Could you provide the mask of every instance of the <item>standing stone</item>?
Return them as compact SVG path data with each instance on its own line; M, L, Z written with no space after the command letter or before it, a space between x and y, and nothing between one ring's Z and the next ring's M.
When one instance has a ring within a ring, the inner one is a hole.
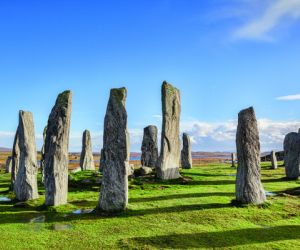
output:
M68 155L69 137L72 100L72 94L70 91L66 91L58 95L55 105L50 114L47 127L45 147L45 164L44 168L45 176L45 205L52 206L62 205L67 203L68 185L68 164L69 160Z
M12 171L12 158L13 157L9 156L6 161L6 165L5 170L6 173L11 173Z
M275 151L271 151L271 155L270 153L271 159L272 169L277 169L278 165L277 167L277 161L276 152Z
M44 171L45 161L45 146L46 136L47 130L47 126L46 126L43 131L43 145L41 151L41 156L40 165L42 176L42 183L44 183L45 175Z
M231 153L231 158L232 166L231 167L235 168L236 154L235 153Z
M298 130L298 133L300 133L300 127Z
M181 153L181 164L182 168L187 169L191 169L192 167L192 159L191 144L189 135L185 133L183 133L183 138L182 136L183 143L183 147Z
M13 149L13 167L14 171L13 189L17 200L21 201L25 201L39 198L38 197L37 178L38 169L36 148L35 139L35 135L33 117L31 112L19 111L19 123L16 135L17 135L15 141Z
M243 204L260 204L265 203L266 197L260 178L260 149L259 134L257 126L257 122L254 110L252 107L241 111L238 116L238 124L236 138L237 153L238 163L236 183L236 200Z
M92 149L91 136L89 131L87 130L85 130L83 134L82 143L82 150L80 160L80 164L81 170L95 170L95 167L93 154Z
M105 156L104 158L104 151L102 147L100 155L100 159L99 172L103 173L101 172L103 172L104 160Z
M287 134L284 140L284 157L285 167L286 177L289 179L298 179L300 172L299 173L300 161L300 134L298 133L293 132L288 134Z
M180 159L180 149L179 128L181 108L180 95L179 90L174 87L166 82L163 82L162 89L162 107L163 119L161 141L161 150L157 165L157 177L162 180L175 179L180 177L179 171Z
M145 128L144 127L144 132L141 150L142 151L141 162L142 166L150 167L151 168L155 168L157 163L158 155L157 135L157 127L155 126L149 126Z
M128 203L128 182L129 160L130 152L129 135L127 129L127 114L125 106L127 93L126 88L111 89L104 124L103 149L103 171L103 176L99 201L97 208L99 210L109 212L115 212L124 210Z

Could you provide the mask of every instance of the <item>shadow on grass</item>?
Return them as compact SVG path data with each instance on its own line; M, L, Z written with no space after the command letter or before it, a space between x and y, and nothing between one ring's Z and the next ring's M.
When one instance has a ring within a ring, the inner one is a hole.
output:
M152 197L148 197L132 198L129 199L129 203L136 202L147 202L165 200L177 199L192 198L208 197L213 196L226 196L230 197L236 195L233 193L216 192L214 193L197 193L179 194L169 195Z
M286 240L293 240L300 239L300 233L299 235L300 226L290 225L292 226L280 226L268 228L255 228L236 230L216 232L209 232L186 234L175 234L151 237L139 237L127 239L125 244L123 240L120 243L120 247L126 247L126 245L138 247L142 246L147 249L152 247L160 249L164 248L175 249L205 248L215 248L232 247L250 244L259 244L268 243Z

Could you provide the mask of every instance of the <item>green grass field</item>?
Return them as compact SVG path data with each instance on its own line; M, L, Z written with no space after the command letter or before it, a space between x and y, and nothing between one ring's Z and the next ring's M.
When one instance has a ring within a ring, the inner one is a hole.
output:
M221 249L300 249L300 201L297 190L300 185L300 181L285 181L284 176L284 170L281 166L278 170L270 170L268 162L262 166L262 180L266 191L276 193L276 196L268 196L268 203L259 207L255 206L236 207L230 204L234 198L236 170L225 164L213 164L195 167L191 170L182 171L183 178L178 180L159 182L150 177L144 178L140 177L130 181L129 202L128 210L121 214L108 216L92 214L72 214L72 211L83 208L87 209L96 207L99 194L99 184L96 184L97 174L90 172L85 172L74 174L70 185L68 205L55 208L46 209L42 206L44 191L40 182L40 200L18 205L14 202L0 202L0 249L148 249L194 249L198 248ZM10 175L0 173L0 196L14 197L8 190Z

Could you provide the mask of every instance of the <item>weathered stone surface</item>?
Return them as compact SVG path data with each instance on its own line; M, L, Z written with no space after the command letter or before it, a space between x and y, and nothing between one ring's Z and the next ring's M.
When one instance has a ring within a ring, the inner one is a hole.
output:
M13 173L13 189L17 200L21 201L25 201L39 198L38 197L37 176L38 169L37 158L37 154L36 150L35 137L34 125L32 113L23 111L19 111L19 123L14 144L13 149L12 165Z
M192 157L191 144L189 135L185 133L184 132L182 137L183 143L183 147L181 151L181 164L182 168L187 169L191 169L192 167Z
M82 170L95 170L95 166L93 154L92 149L91 136L89 131L87 130L85 130L83 134L82 143L82 150L80 160L80 166Z
M272 169L277 169L278 165L277 167L277 161L276 152L275 151L271 151L271 161Z
M237 153L238 163L236 183L236 200L241 203L246 204L260 204L264 203L266 199L265 192L262 185L260 178L260 149L259 134L257 126L257 122L254 110L252 107L241 111L238 116L238 124L236 138Z
M289 179L296 179L298 178L300 173L299 169L300 165L300 134L298 133L293 132L288 134L287 134L284 140L284 157L285 167L286 177Z
M235 153L231 153L231 160L232 166L230 167L235 167L236 155Z
M127 91L125 88L111 90L104 123L103 150L103 176L99 201L97 209L108 212L115 212L124 210L128 203L128 183L129 161L130 152L129 135L127 129L127 114L125 106L126 101Z
M103 147L101 150L100 157L99 172L103 172L104 160L105 156L104 158L104 153L105 153L103 149Z
M141 175L143 176L151 174L153 171L153 169L149 167L143 166L142 166L140 170Z
M43 145L41 149L41 156L40 165L42 176L42 183L44 183L44 178L45 174L44 173L45 157L45 145L46 137L47 129L47 125L44 129L43 134Z
M12 171L12 156L9 156L6 161L5 172L7 173L11 173Z
M70 91L66 91L58 95L56 102L49 116L46 135L45 150L45 165L44 169L45 177L45 204L49 206L55 206L65 204L67 203L68 183L68 165L69 159L68 155L69 137L72 102L72 94Z
M157 135L158 131L156 126L149 126L145 128L144 127L144 132L141 150L142 152L141 158L141 162L142 166L146 166L148 167L155 168L157 163L158 155Z
M180 177L179 171L180 159L180 149L179 128L181 108L180 94L179 90L175 88L171 85L166 82L164 82L162 86L162 107L163 119L161 141L161 150L157 165L157 178L164 180L171 179L175 179Z

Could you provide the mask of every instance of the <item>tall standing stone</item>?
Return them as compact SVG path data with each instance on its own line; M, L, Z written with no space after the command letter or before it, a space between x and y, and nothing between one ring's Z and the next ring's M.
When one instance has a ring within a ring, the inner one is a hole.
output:
M17 200L24 201L30 200L38 198L37 177L38 168L36 147L34 126L33 117L31 112L19 111L19 123L16 135L17 135L15 141L13 149L13 168L14 172L13 189Z
M41 156L40 165L42 176L42 183L44 183L44 179L45 173L44 173L45 157L45 146L46 136L47 130L47 126L46 126L43 131L43 143L41 151Z
M12 157L10 156L9 155L6 161L5 172L7 173L11 173L12 171Z
M276 152L275 151L271 151L270 157L271 155L271 161L272 169L277 169L278 165L277 167L277 161Z
M150 126L144 128L144 132L141 150L142 152L141 158L141 162L142 166L150 167L151 168L155 168L157 163L158 155L157 135L158 131L156 126Z
M115 212L124 210L128 203L128 182L129 160L130 153L129 136L127 129L127 114L125 106L127 93L127 88L111 89L104 124L103 149L103 176L99 201L97 209L108 212Z
M192 157L191 144L189 135L185 133L184 132L182 137L183 143L183 147L181 151L181 164L182 168L187 169L193 168L192 167Z
M284 140L284 157L285 167L286 177L289 179L298 179L300 173L299 169L300 165L300 134L295 132L294 132L287 134Z
M95 166L93 154L92 149L91 136L89 131L87 130L85 130L83 134L82 143L82 150L80 160L80 166L82 170L95 170Z
M260 204L265 203L266 197L260 178L260 148L259 135L255 113L253 108L251 107L241 111L238 116L238 124L236 138L237 153L238 163L236 183L236 200L243 204Z
M166 82L164 82L162 86L162 107L163 119L161 141L161 150L157 165L157 177L162 180L175 179L180 177L179 171L180 159L180 149L179 128L181 108L180 94L179 90L174 87Z
M45 178L45 205L52 206L62 205L67 203L68 183L68 165L69 159L68 155L69 137L72 102L72 94L70 91L66 91L58 95L56 102L49 116L46 135L45 150L45 164L44 168Z
M234 168L235 167L236 155L235 153L231 153L231 160L232 166L230 166Z

